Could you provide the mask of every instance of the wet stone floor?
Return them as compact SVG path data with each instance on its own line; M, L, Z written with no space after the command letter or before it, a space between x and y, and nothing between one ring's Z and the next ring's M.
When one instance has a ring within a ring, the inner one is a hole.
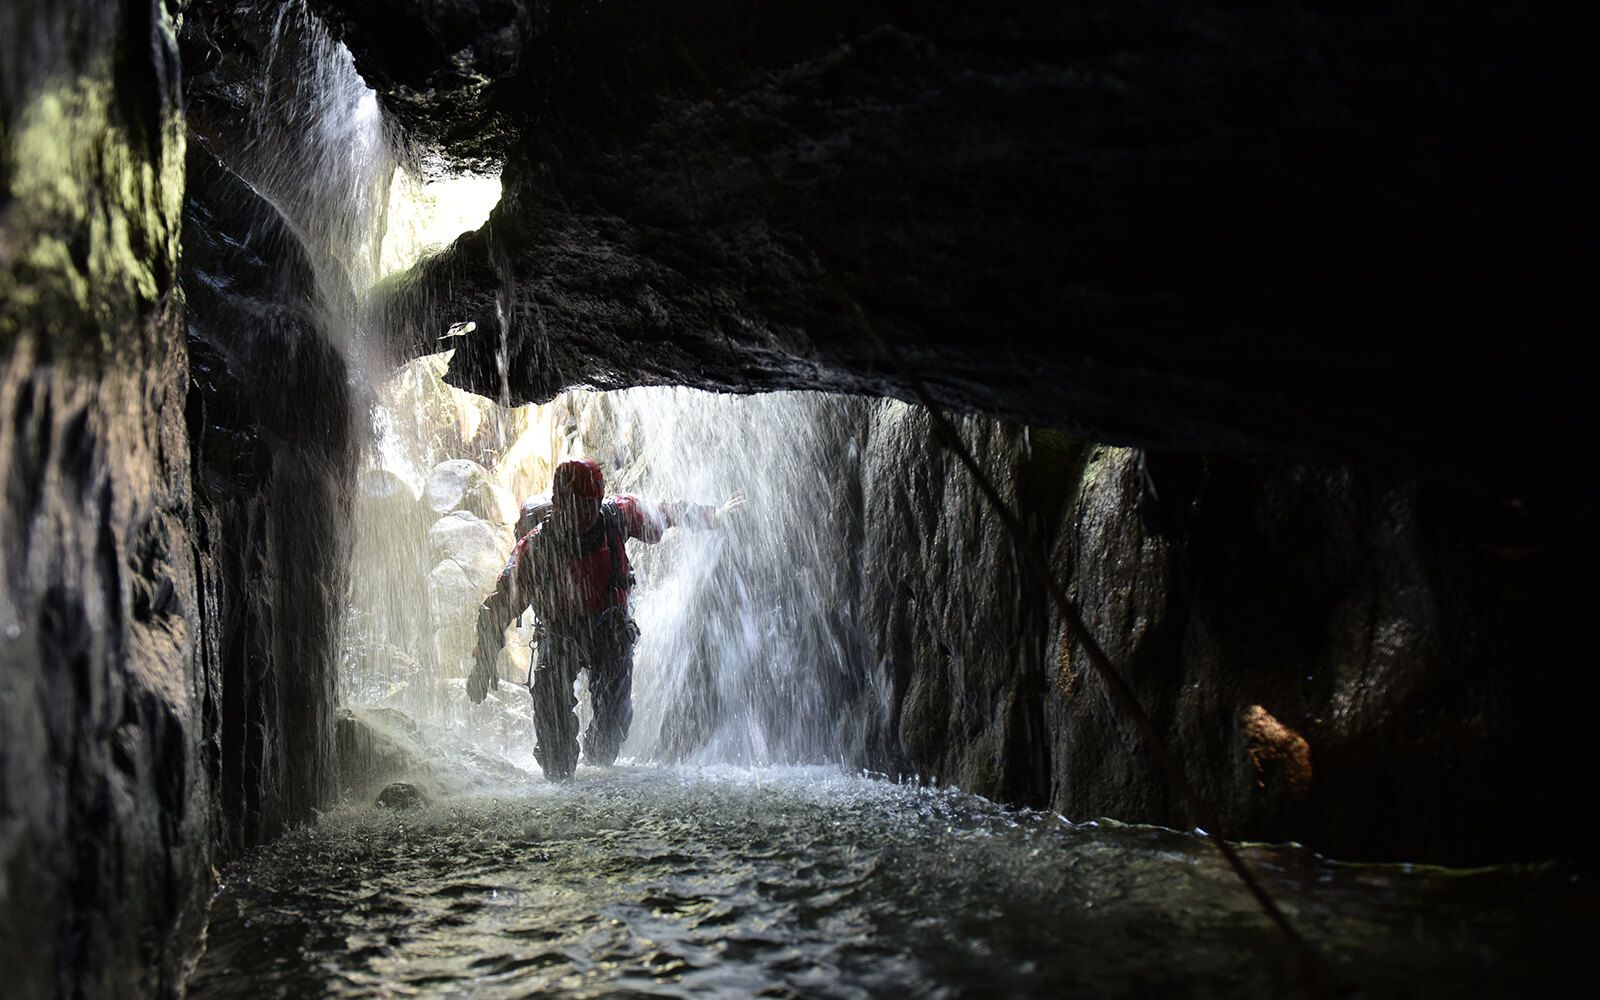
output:
M206 949L188 985L190 998L293 997L769 996L792 997L1123 996L1295 996L1303 991L1284 941L1205 839L1159 828L1069 823L1055 815L1002 808L975 796L817 769L621 768L581 770L572 784L461 798L410 810L342 808L229 867L213 902ZM1245 855L1303 933L1327 959L1341 993L1387 997L1568 995L1579 957L1600 926L1593 889L1573 872L1548 865L1468 871L1335 864L1293 847L1246 847Z

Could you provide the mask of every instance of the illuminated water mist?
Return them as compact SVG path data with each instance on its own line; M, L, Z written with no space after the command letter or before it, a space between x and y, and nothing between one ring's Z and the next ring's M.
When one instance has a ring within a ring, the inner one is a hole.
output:
M291 402L338 438L357 441L363 466L395 465L381 456L395 439L416 437L416 425L432 426L439 414L412 412L396 403L408 378L422 369L394 371L390 330L375 293L384 277L403 271L485 221L500 196L497 176L451 175L411 157L384 118L375 93L362 80L347 49L335 39L303 0L292 0L263 25L266 42L253 78L235 87L244 113L197 132L194 141L214 154L280 214L310 266L311 294L295 304L336 350L330 380L347 384L349 392ZM360 531L330 544L356 549L350 621L358 626L347 640L343 663L361 668L341 679L352 703L381 702L360 686L382 675L372 666L387 652L435 665L441 641L420 642L404 630L405 619L425 612L429 564L422 567L422 611L407 603L411 590L391 586L395 601L374 601L372 571L377 562L407 566L406 554L426 544L428 524L376 517L368 510L362 524L382 524L383 536ZM341 465L306 472L319 481L335 483L348 479L347 453L338 452L313 459ZM400 434L389 424L402 413L408 428ZM239 331L241 342L264 336L256 331Z
M380 441L358 505L352 636L343 692L346 704L395 708L420 721L444 726L474 744L526 763L533 744L527 678L531 622L513 629L501 667L504 683L482 706L469 703L464 691L474 616L510 551L516 504L547 491L550 469L563 458L583 453L602 462L610 492L717 504L738 493L748 501L713 530L672 529L659 544L628 543L638 577L632 607L642 633L636 654L634 727L622 753L625 759L760 764L849 760L860 746L863 720L884 709L880 698L863 686L860 642L851 614L850 586L859 568L860 508L852 468L859 431L873 407L900 405L801 393L731 396L667 387L607 393L573 391L546 405L509 410L442 384L442 358L410 365L389 387ZM580 719L587 724L587 699L580 681Z
M235 132L198 138L279 212L306 252L315 274L317 297L310 304L322 328L352 365L359 390L388 377L380 317L374 309L373 289L383 277L405 269L485 221L501 195L498 176L448 173L409 154L384 118L376 96L357 73L352 56L302 1L286 3L273 21L254 85L238 88L249 100Z
M217 151L232 169L280 212L311 260L319 299L313 303L325 332L344 350L357 350L365 339L367 294L378 277L390 182L398 163L395 143L388 133L373 92L362 81L347 50L334 39L303 2L285 4L273 25L254 88L243 91L256 96L242 117L242 134L223 138Z

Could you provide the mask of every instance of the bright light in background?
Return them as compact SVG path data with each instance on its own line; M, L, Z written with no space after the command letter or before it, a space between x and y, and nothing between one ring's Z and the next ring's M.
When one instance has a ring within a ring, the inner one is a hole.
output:
M414 496L421 496L428 474L437 462L467 456L484 463L493 480L510 491L517 502L547 490L555 462L574 453L587 453L583 438L566 439L561 428L571 421L570 414L590 407L599 393L576 389L549 403L503 408L487 397L451 386L443 380L453 351L419 357L399 367L382 388L372 464L404 480Z
M402 168L397 168L390 185L387 224L380 252L380 278L407 269L429 254L444 248L461 234L475 230L482 226L501 197L500 175L457 174L423 182Z
M749 510L715 531L677 530L659 544L629 548L638 581L634 614L642 633L636 653L636 714L625 757L769 763L848 756L863 730L833 708L847 698L877 718L888 703L852 686L848 601L853 573L847 539L819 513L816 498L829 490L827 470L878 404L806 393L735 396L658 386L611 392L571 389L547 403L509 409L444 382L448 353L415 359L386 384L378 443L356 504L350 628L340 680L345 705L388 707L536 770L528 758L535 736L526 682L537 640L528 619L509 632L498 668L507 682L483 703L469 703L465 690L479 606L503 569L513 545L517 503L547 491L555 464L578 453L601 462L608 492L717 505L738 491L749 499ZM591 704L583 697L577 715L587 723Z

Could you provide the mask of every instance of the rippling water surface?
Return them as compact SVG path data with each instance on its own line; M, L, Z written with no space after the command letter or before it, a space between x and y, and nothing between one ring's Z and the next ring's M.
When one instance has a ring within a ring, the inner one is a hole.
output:
M966 794L841 774L828 768L582 770L570 786L534 785L505 796L463 798L409 811L353 808L334 812L229 868L214 903L207 949L191 982L190 997L642 995L672 996L1286 995L1295 987L1284 943L1205 840L1160 828L1070 824L1056 816L1006 809ZM1331 960L1344 984L1370 996L1453 996L1557 991L1597 924L1593 893L1570 872L1546 867L1457 872L1332 864L1294 848L1250 848L1247 855L1305 933Z

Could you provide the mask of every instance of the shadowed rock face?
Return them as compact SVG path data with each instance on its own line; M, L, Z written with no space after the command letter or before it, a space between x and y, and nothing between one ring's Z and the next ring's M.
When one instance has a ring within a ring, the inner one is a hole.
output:
M206 653L222 694L214 746L224 845L232 850L267 841L289 824L305 819L333 792L333 707L340 626L343 619L355 455L346 365L307 306L316 297L304 252L275 209L196 143L189 155L184 272L192 385L187 411L198 485L195 503L212 630Z
M0 943L8 996L177 995L200 936L212 862L306 817L332 793L334 643L343 610L351 447L346 367L317 325L307 258L277 212L185 133L185 113L210 108L219 120L241 104L239 63L260 57L266 32L189 36L184 51L215 54L180 69L176 31L164 4L23 4L0 6L0 13L0 457Z
M1595 594L1587 569L1600 554L1600 534L1557 495L1497 492L1382 473L1154 453L1082 443L1056 431L1030 433L975 417L961 434L1010 505L1022 515L1093 636L1129 684L1226 836L1297 841L1337 857L1471 864L1585 852L1579 788L1595 761L1586 719L1598 691L1590 673L1562 668L1588 655L1579 627ZM922 410L876 409L861 415L862 552L894 554L865 564L855 601L887 715L871 719L866 766L917 775L1083 820L1104 816L1188 828L1195 820L1036 583L968 477L939 445Z
M564 387L679 383L735 391L801 387L911 397L907 379L862 329L856 305L945 405L1109 441L1205 452L1445 466L1494 463L1508 446L1550 457L1592 444L1594 420L1573 340L1597 318L1583 272L1595 249L1595 75L1584 45L1593 16L1561 4L1416 5L1371 11L1309 1L1263 9L1226 3L638 4L499 4L474 35L445 6L322 2L370 79L419 145L467 166L501 160L505 197L490 223L395 287L396 318L428 315L409 351L433 344L452 321L476 320L477 331L454 343L453 382L498 398L504 373L512 402L547 399Z
M36 3L23 0L0 11L0 385L0 967L7 996L159 995L178 992L203 919L214 817L204 737L217 709L201 653L205 626L190 507L190 459L183 417L187 375L181 300L176 293L183 186L183 142L176 45L160 3Z
M375 60L363 68L368 84L383 93L390 112L403 122L421 154L430 154L447 147L450 165L478 170L493 170L503 162L506 150L515 140L521 115L507 105L506 82L515 78L530 53L530 44L551 26L550 0L353 0L339 4L313 4L327 22L344 25L363 40L364 49L398 55Z

